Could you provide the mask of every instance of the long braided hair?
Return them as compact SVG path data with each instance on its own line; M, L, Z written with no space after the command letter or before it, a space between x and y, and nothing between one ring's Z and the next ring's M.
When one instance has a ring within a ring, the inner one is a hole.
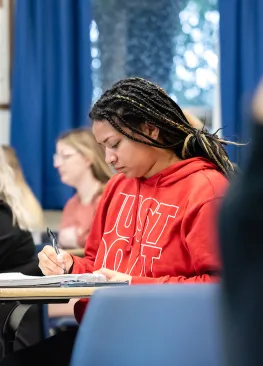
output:
M215 134L210 134L204 126L201 130L191 126L181 109L168 95L162 88L142 78L135 77L124 79L114 84L112 88L106 91L95 104L91 110L89 116L93 121L105 119L117 130L131 140L143 143L154 147L173 150L177 157L181 159L186 159L194 157L201 157L205 158L214 164L227 178L231 178L234 170L232 165L224 148L224 145L233 143L222 139ZM140 127L146 121L159 129L159 140L157 141L143 133ZM139 139L142 135L146 140ZM130 132L122 128L127 127Z

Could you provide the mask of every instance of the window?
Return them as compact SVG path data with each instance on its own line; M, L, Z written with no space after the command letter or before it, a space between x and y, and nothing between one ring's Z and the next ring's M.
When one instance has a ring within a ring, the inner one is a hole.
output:
M210 110L214 100L213 94L217 80L217 45L219 14L217 8L217 0L101 0L92 0L94 18L92 22L90 33L92 45L92 67L94 91L93 96L94 101L108 88L115 82L122 78L132 76L140 76L148 79L164 88L174 100L182 106L198 107L200 116L200 107Z

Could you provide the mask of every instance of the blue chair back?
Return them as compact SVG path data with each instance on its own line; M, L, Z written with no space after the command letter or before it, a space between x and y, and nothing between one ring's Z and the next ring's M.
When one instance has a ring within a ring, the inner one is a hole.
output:
M176 285L142 285L98 290L92 298L78 333L72 357L71 366L159 366L224 366L223 358L221 332L220 289L219 285L205 284L180 284Z

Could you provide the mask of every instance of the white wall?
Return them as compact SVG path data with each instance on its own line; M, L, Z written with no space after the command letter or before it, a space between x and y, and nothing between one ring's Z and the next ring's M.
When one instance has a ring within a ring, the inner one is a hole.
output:
M0 144L10 144L10 111L8 110L0 110Z
M10 18L10 4L8 0L2 0L2 5L0 8L0 56L1 54L0 61L0 104L8 104L10 100L10 41L10 26L9 22Z
M0 144L10 144L10 111L6 109L10 102L10 31L10 23L9 25L10 17L10 0L2 0L0 10L0 107Z

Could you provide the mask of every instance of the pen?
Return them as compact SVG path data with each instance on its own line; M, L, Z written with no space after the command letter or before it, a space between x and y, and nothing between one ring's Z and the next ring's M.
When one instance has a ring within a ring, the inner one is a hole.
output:
M60 252L58 248L57 240L55 235L51 230L51 229L47 227L47 233L54 249L55 249L57 256L60 255ZM68 273L67 272L65 267L63 270L64 270L64 274Z

